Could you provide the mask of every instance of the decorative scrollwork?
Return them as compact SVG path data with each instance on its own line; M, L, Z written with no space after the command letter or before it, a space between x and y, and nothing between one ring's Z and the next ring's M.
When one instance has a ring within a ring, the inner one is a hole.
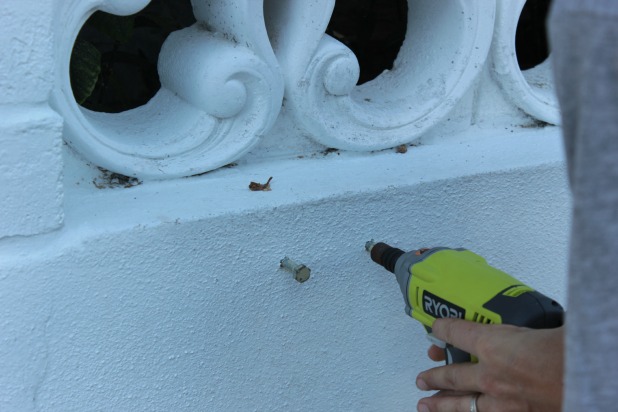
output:
M273 125L281 110L285 87L285 107L302 133L329 147L362 151L377 150L413 142L444 119L469 91L484 67L493 40L493 73L511 99L525 111L547 122L557 123L559 116L552 88L533 79L546 73L544 66L524 74L518 69L514 49L516 21L511 15L519 15L525 1L509 2L477 2L466 0L439 2L408 0L408 32L392 69L357 87L359 64L354 53L336 39L324 34L336 0L192 0L197 24L170 34L162 49L158 67L162 88L145 106L115 114L94 112L79 106L72 96L68 69L72 47L79 30L90 15L97 10L123 15L135 13L148 4L149 0L71 0L62 3L57 12L67 24L57 33L56 84L51 103L65 118L67 142L95 164L126 175L158 179L198 174L235 161L250 150ZM497 10L498 28L494 36L494 22Z
M283 79L268 40L262 18L263 2L252 0L192 0L197 22L194 26L172 33L165 42L159 58L159 72L162 88L146 105L117 114L93 112L77 105L72 93L68 67L73 44L81 27L89 16L96 10L122 15L134 14L148 4L149 0L74 0L62 3L58 14L70 16L63 30L57 34L56 84L51 103L64 116L66 127L65 140L84 156L98 165L117 172L142 178L162 179L197 174L214 169L236 160L252 148L273 124L279 112L283 95Z
M520 14L527 0L518 0L514 1L502 1L498 4L496 29L494 36L492 50L492 73L506 95L516 106L532 116L551 124L560 124L560 112L551 77L551 56L538 66L523 72L519 67L515 45L515 38Z
M330 147L362 151L388 148L413 141L444 118L469 89L482 70L490 47L495 15L495 2L473 2L464 0L443 2L409 1L408 32L392 70L386 71L374 80L356 87L359 71L357 59L348 48L324 33L334 2L330 0L311 1L299 0L267 0L267 23L275 51L284 72L286 84L286 105L302 128L315 139ZM310 26L304 31L293 30L301 21Z

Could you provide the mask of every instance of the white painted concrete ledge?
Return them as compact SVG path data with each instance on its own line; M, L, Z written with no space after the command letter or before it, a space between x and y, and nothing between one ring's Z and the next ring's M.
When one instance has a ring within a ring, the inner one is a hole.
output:
M540 129L519 129L499 136L475 129L447 144L413 147L405 154L382 152L371 154L334 154L243 165L188 179L148 183L129 189L99 189L67 172L64 227L56 232L31 238L0 242L1 324L5 341L0 347L3 371L0 375L0 410L72 411L77 410L268 410L272 411L377 410L413 410L420 393L414 388L415 373L431 365L425 357L427 343L420 325L405 316L396 281L370 262L362 247L369 238L386 240L403 248L431 245L465 246L485 256L490 262L563 301L569 204L558 128ZM300 285L277 266L285 255L304 263L312 269L312 279ZM264 182L272 175L272 192L249 192L249 181Z

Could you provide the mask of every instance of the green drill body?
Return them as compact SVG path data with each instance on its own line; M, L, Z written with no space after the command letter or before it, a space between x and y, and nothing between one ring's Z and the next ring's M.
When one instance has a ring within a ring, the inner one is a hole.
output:
M528 286L502 271L491 266L481 256L464 249L436 248L418 250L405 253L399 249L391 247L383 243L368 242L366 247L371 253L372 260L394 273L402 291L406 307L406 313L423 324L429 334L436 318L459 318L486 324L506 324L534 328L550 328L562 326L564 310L558 303ZM448 363L474 360L469 354L447 346Z

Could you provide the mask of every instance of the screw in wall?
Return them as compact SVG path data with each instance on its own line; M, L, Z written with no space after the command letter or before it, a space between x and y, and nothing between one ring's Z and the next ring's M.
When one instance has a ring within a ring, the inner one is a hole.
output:
M291 259L286 257L280 261L280 267L285 269L290 272L294 275L294 279L299 282L302 283L308 280L310 276L311 270L310 268L303 264L299 264Z

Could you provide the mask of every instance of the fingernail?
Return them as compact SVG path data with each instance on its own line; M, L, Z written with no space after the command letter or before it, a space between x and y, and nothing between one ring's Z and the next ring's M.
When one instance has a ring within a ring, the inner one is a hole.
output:
M422 379L421 378L417 378L416 383L418 389L425 391L429 390L429 387L426 382Z
M429 408L424 404L419 404L417 409L418 411L419 412L430 412Z

